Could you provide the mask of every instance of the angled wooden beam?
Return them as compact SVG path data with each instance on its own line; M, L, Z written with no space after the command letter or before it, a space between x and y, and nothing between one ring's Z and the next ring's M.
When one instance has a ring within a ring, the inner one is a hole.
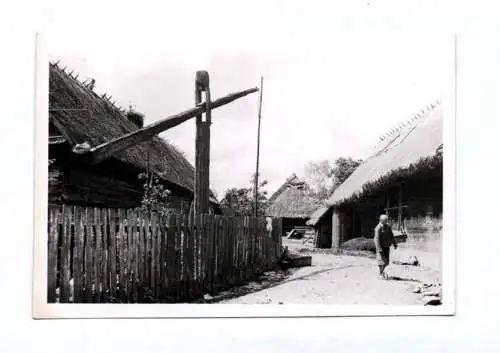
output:
M207 111L206 104L203 103L198 106L166 118L112 140L91 148L85 151L79 153L89 155L91 163L98 163L109 158L123 150L148 140L157 135L186 121ZM232 102L235 100L258 91L259 89L256 87L227 95L211 102L211 109L217 108Z

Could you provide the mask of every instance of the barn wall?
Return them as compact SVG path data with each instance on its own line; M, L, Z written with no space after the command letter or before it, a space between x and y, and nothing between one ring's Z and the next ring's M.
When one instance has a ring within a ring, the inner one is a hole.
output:
M404 210L405 227L408 234L407 242L403 246L417 247L437 251L441 249L442 213L442 201L442 170L436 170L430 173L422 173L406 180L400 180L403 184L403 204L407 206ZM344 210L350 210L345 217L346 222L353 225L346 230L344 241L357 237L373 237L373 231L378 221L379 215L385 212L387 206L393 207L397 205L398 198L394 190L399 190L400 184L396 183L384 189L361 200L354 204L344 206Z
M50 157L56 161L49 166L49 203L56 204L66 204L116 208L134 208L140 206L143 193L143 182L137 177L140 172L125 165L113 161L101 163L97 165L91 166L76 162L66 155L60 154L55 154ZM176 213L188 213L192 198L192 193L183 190L167 187L171 192L168 202L172 211Z
M320 248L332 248L332 211L331 209L326 212L324 216L320 219L316 227L319 237L317 245Z
M436 252L441 250L443 196L442 179L438 176L419 181L409 181L406 186L406 203L408 207L405 214L405 225L408 235L407 243L402 246L408 246Z

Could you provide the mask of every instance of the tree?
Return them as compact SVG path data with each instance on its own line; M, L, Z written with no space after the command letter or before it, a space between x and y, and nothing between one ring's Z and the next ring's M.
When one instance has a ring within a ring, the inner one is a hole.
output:
M361 158L356 160L351 157L343 158L345 157L340 157L335 160L335 167L331 171L331 175L333 179L334 186L335 188L344 182L354 171L362 162Z
M220 205L225 215L234 215L253 216L255 211L255 176L254 174L250 180L251 185L249 187L233 188L227 189L224 196L222 199ZM266 180L259 183L259 188L257 204L258 206L258 215L264 215L267 204L267 191L261 189L268 184Z
M158 176L150 172L145 173L141 173L138 175L138 179L143 181L143 195L139 209L139 210L144 212L150 214L154 212L163 215L167 215L169 211L168 202L170 191L165 188L161 183Z
M324 160L319 162L310 162L304 167L305 173L305 178L308 185L310 186L312 195L319 200L325 200L329 195L333 184L331 176L332 170L332 165L328 160Z
M305 178L312 190L312 195L321 201L326 200L338 186L344 182L360 164L362 160L349 157L339 157L332 163L327 160L325 160L318 162L310 162L305 165Z

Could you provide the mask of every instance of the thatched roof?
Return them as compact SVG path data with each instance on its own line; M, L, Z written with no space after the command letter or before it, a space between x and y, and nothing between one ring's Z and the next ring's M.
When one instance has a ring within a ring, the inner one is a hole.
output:
M306 223L308 225L315 226L326 213L328 212L329 208L330 207L325 206L321 206L312 213L309 219Z
M418 171L427 170L442 166L442 147L443 143L442 128L442 106L437 103L431 105L426 109L415 115L411 120L392 131L380 139L374 149L372 156L365 160L333 193L327 201L327 207L321 207L315 211L308 223L314 226L324 216L330 207L352 202L392 182L396 179L410 176Z
M79 144L86 142L92 146L95 146L130 132L139 127L125 117L126 111L114 105L106 95L99 96L94 90L95 80L83 84L77 78L55 64L50 64L49 79L49 119L65 138L72 148ZM159 137L155 137L147 141L119 153L113 157L120 161L143 170L149 169L158 174L162 175L161 178L186 190L193 192L194 188L194 168L181 152L170 143ZM213 196L210 201L217 202Z
M314 210L318 207L318 203L310 194L309 186L305 182L300 180L294 173L286 181L269 199L269 205L266 211L266 215L273 217L294 218L308 218Z

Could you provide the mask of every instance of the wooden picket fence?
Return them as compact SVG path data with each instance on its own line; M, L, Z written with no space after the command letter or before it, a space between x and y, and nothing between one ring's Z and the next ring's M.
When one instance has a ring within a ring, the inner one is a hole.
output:
M258 274L275 267L281 253L281 219L272 219L271 230L264 217L228 217L216 215L201 215L191 220L179 215L164 217L156 215L147 216L135 210L93 208L74 206L49 207L48 232L48 302L101 303L173 302L188 301L201 297L205 293L213 293L246 281Z

